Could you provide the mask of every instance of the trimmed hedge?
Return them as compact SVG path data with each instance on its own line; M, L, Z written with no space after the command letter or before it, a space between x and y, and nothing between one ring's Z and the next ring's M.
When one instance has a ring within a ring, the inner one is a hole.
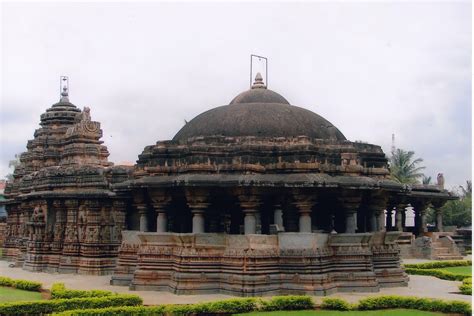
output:
M38 282L25 280L17 279L12 279L8 277L1 277L0 275L0 286L12 287L23 290L30 291L40 291L42 287L42 283Z
M92 298L81 298L63 299L47 300L6 303L0 304L0 315L32 315L47 314L69 310L91 308L101 308L115 306L134 306L143 304L142 300L139 296L133 295L112 295L112 296Z
M148 315L160 316L165 315L165 306L161 305L157 306L125 306L104 308L76 310L64 311L65 312L56 313L53 315L70 316L86 316L90 315L113 316L126 316L130 315L137 316L150 316Z
M459 286L459 288L462 294L468 295L472 295L472 278L466 278L465 280L464 278L462 285Z
M315 305L311 297L307 296L276 296L267 301L260 300L261 306L258 310L266 311L270 311L293 310L301 310L314 309Z
M472 265L472 261L470 260L452 260L450 261L440 261L430 262L415 264L404 264L405 269L406 268L425 269L432 269L448 267L464 266L468 266Z
M431 269L423 268L425 269L411 268L405 268L405 272L409 274L418 275L424 275L433 276L442 279L456 281L461 281L468 277L465 275L460 274L456 274L446 271L438 269Z
M257 304L258 300L254 298L246 298L242 299L233 299L213 302L203 303L184 305L164 305L164 311L167 315L182 316L190 315L215 314L227 314L244 313L253 311L259 309Z
M51 288L51 299L64 299L75 298L98 297L103 297L108 296L115 295L115 293L110 291L102 290L74 290L66 289L64 283L54 283Z
M342 299L336 298L324 298L321 305L321 309L331 310L348 311L356 308L356 306L354 306Z
M446 313L455 313L467 315L472 315L472 309L469 303L461 301L446 301L435 299L413 297L393 296L379 296L375 297L370 297L360 300L357 306L358 310L373 310L386 309L403 308Z
M233 299L213 302L184 305L167 305L144 307L145 306L133 307L117 307L102 309L94 309L72 310L63 312L58 314L64 316L80 316L101 315L105 316L132 315L167 315L180 316L210 314L228 314L245 313L255 311L292 310L314 309L315 306L310 296L276 296L267 301L257 298L249 298Z
M227 314L244 313L254 311L287 310L295 310L312 309L316 308L310 296L277 296L268 301L257 298L252 298L236 299L206 303L186 305L137 306L135 307L115 307L96 309L71 310L56 314L64 316L90 316L94 315L109 316L143 315L172 316L181 316L215 314ZM406 308L411 309L438 312L471 315L472 309L469 303L461 301L447 301L436 299L396 296L378 296L361 299L358 304L353 305L341 299L335 298L324 298L321 308L328 310L372 310Z
M248 298L244 299L232 299L228 300L204 303L184 305L169 305L147 306L125 307L116 307L101 309L93 309L71 310L56 314L54 315L69 316L75 315L75 316L98 315L108 316L127 315L168 315L181 316L198 314L225 314L244 313L258 310L258 299L252 298Z

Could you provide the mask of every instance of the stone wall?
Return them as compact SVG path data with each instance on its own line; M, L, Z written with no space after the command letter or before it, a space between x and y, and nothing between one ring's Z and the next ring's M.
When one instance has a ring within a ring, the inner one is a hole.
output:
M3 247L5 239L6 231L7 224L5 223L0 223L0 247Z

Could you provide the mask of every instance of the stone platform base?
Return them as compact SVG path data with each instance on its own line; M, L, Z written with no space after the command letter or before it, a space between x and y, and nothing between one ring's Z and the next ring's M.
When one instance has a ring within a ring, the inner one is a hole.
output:
M399 249L395 242L398 237L398 233L337 234L333 235L317 233L280 233L276 235L252 235L200 234L146 233L124 231L118 262L110 284L127 285L134 290L154 290L167 291L178 294L200 294L219 293L240 296L251 296L293 294L325 295L340 291L347 292L353 291L376 292L382 287L391 286L407 286L408 277L400 267Z
M60 250L52 250L51 243L38 243L24 242L21 246L9 247L3 249L3 255L1 259L13 262L16 267L20 267L27 271L55 273L66 273L90 275L108 275L114 272L117 262L117 252L115 249L115 254L111 251L100 253L82 253L79 248L75 249L67 253ZM117 249L118 245L114 247Z

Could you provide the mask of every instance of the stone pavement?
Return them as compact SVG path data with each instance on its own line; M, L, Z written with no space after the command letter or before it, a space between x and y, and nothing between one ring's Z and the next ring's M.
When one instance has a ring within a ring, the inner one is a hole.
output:
M87 290L96 289L109 290L121 293L137 294L142 297L146 305L165 304L180 304L204 302L232 298L232 296L220 294L192 295L177 295L166 292L148 291L130 291L126 286L111 286L109 283L111 276L94 276L71 274L65 274L34 272L26 271L20 268L9 268L9 262L4 261L0 261L0 276L5 276L13 278L30 280L42 282L45 288L50 288L53 283L58 282L63 282L67 288ZM351 302L355 302L367 296L384 295L402 295L446 299L453 299L467 301L471 302L471 296L458 294L459 292L458 287L462 282L441 280L430 276L421 276L411 275L408 287L386 288L382 288L380 292L372 293L362 293L358 292L344 293L337 293L330 296L346 299ZM322 297L315 297L315 301L321 301Z

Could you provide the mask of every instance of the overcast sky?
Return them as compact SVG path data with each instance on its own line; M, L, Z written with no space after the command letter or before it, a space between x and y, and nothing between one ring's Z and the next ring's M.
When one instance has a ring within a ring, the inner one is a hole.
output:
M454 1L442 3L255 3L93 3L2 3L1 132L0 178L9 173L8 162L15 154L26 150L26 141L32 138L42 113L59 99L59 75L68 75L70 79L70 101L79 107L90 106L92 119L102 122L103 139L111 154L109 158L112 162L135 161L146 145L172 138L187 120L208 109L229 103L235 95L249 88L249 55L253 53L269 57L269 88L281 94L294 105L302 106L321 115L337 126L350 141L360 140L381 145L386 153L390 153L391 135L395 134L397 147L416 152L416 156L424 159L425 173L435 179L438 172L443 172L448 188L465 183L471 176L471 3Z

